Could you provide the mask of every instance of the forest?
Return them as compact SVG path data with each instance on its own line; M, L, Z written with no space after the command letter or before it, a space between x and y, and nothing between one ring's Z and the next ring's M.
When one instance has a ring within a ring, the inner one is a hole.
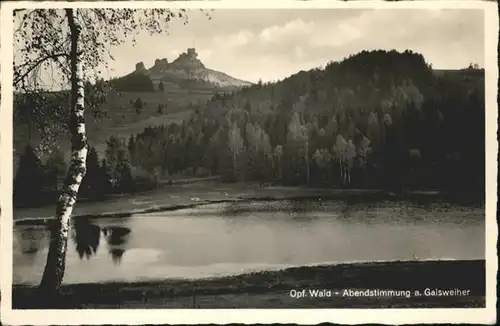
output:
M90 149L87 160L88 168L79 196L101 198L110 193L129 192L156 186L159 182L175 175L194 176L221 175L226 182L258 182L267 184L386 189L394 192L429 189L464 193L483 198L485 183L485 134L484 70L473 67L436 74L421 54L408 51L403 52L378 50L361 52L338 62L330 62L324 67L298 73L275 83L260 83L229 92L215 94L211 100L197 109L187 121L156 127L150 127L128 139L109 138L104 158L99 158L95 149ZM29 145L21 157L14 184L15 202L19 205L36 205L27 198L46 198L38 193L48 193L51 199L56 194L60 177L65 174L65 163L62 154L55 150L43 165Z
M146 75L141 73L134 72L120 78L114 78L109 81L109 86L113 87L115 90L125 92L153 92L155 91L153 83L150 78Z

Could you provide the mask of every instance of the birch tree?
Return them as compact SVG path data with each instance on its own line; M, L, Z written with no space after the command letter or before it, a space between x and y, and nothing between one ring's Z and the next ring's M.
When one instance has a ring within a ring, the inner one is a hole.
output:
M324 174L326 171L326 180L328 181L330 178L330 172L328 169L331 159L332 158L330 153L328 149L321 148L323 149L316 149L316 150L312 158L316 164L320 171L320 177L321 177L323 181L325 176Z
M347 178L347 183L351 183L351 176L354 165L354 160L356 157L356 148L352 140L350 138L347 143L346 152L346 158Z
M257 177L262 178L267 176L267 165L268 160L272 155L272 149L270 143L269 137L265 131L261 127L258 123L254 123L248 122L245 127L246 138L248 142L247 150L248 154L248 158L249 172Z
M233 168L233 175L235 179L237 179L238 163L238 159L241 154L245 149L244 141L241 135L240 127L239 129L237 122L232 122L230 128L228 132L228 144L231 151L232 156Z
M332 150L335 154L340 166L340 175L341 183L345 184L349 184L351 181L351 174L354 164L354 160L356 156L356 148L354 144L351 139L347 140L341 135L337 135L336 142Z
M40 285L42 292L58 292L64 276L69 222L82 180L86 172L86 159L88 149L84 115L85 104L93 104L85 90L85 82L95 81L102 68L113 58L110 53L110 48L131 40L135 45L135 38L143 29L152 34L160 34L165 32L170 21L175 18L183 19L187 22L185 9L175 12L165 9L115 9L81 8L49 9L14 9L14 46L15 52L13 85L16 98L33 106L30 111L38 122L38 127L48 143L53 142L52 136L58 125L65 126L60 130L69 133L71 141L71 158L66 178L57 202L57 206L51 229L49 251L45 268ZM50 79L54 84L46 86L42 81ZM64 90L57 92L52 90ZM48 121L60 123L55 124Z
M379 146L380 133L380 129L379 120L375 112L370 112L367 122L367 134L369 138L376 148L378 144Z
M307 128L298 114L299 113L294 113L290 122L288 126L287 141L292 149L295 147L302 149L304 153L304 157L306 168L306 178L308 184L310 180L309 153L309 139L308 132Z
M339 165L340 179L341 183L346 183L347 179L346 156L347 146L347 142L343 136L339 134L340 135L337 135L335 144L332 149L332 151L335 155L335 157L338 161Z
M361 155L362 165L365 169L367 166L368 155L370 154L371 147L370 147L372 142L371 142L369 138L365 137L363 137L360 143L359 151L360 157Z
M273 161L275 165L276 174L276 178L277 180L281 180L283 176L282 159L284 154L284 150L282 145L277 145L274 150L273 153L274 160Z
M381 138L384 144L387 142L387 129L391 127L393 124L393 120L391 114L387 113L385 114L384 114L381 126Z

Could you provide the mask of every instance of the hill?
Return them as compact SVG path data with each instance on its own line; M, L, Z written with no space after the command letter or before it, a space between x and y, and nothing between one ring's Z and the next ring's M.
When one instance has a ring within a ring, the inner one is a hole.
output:
M189 170L222 175L229 180L263 180L271 182L299 184L310 183L343 186L440 189L474 191L484 188L484 70L476 69L442 72L433 70L421 54L405 51L364 51L339 62L329 62L325 68L299 72L279 82L251 85L229 93L217 94L186 122L175 128L167 126L150 128L137 135L140 156L139 165L168 171ZM177 143L170 139L181 139Z
M290 184L320 184L326 186L390 188L395 191L402 188L462 190L480 194L484 186L484 70L472 68L454 71L433 70L422 55L408 51L363 51L338 62L329 62L325 68L299 72L276 83L261 83L228 89L218 87L194 72L207 70L189 55L170 64L160 61L149 69L139 65L137 71L125 78L149 85L140 91L126 92L115 81L99 111L99 121L88 111L90 144L96 146L102 159L109 136L118 136L128 140L114 149L127 151L131 166L142 170L156 180L178 174L195 176L220 175L227 180L259 180L263 182ZM187 61L193 76L188 88L178 81L190 79L176 75ZM23 132L20 127L15 127L16 148L20 146Z
M147 126L153 126L182 121L192 113L195 108L201 106L215 94L233 91L243 86L251 85L251 83L234 78L224 73L206 68L204 64L199 60L195 49L189 49L169 64L167 59L157 59L151 68L146 69L142 62L137 64L135 71L122 77L111 79L105 86L105 101L96 109L87 109L86 116L88 134L90 143L97 148L100 154L104 154L105 142L111 135L127 138L131 133L139 133ZM16 119L14 137L15 161L15 167L19 154L29 142L37 146L40 140L36 127L29 126L35 122L26 120L26 113L24 118ZM47 96L55 101L68 101L68 94L63 92ZM62 138L59 144L64 152L69 151L69 140ZM135 103L140 102L140 109ZM18 113L20 108L13 108Z

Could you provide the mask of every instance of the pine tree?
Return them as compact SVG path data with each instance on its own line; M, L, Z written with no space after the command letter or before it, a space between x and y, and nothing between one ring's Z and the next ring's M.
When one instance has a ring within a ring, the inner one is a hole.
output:
M105 194L112 192L113 188L111 180L111 172L106 160L107 159L102 159L101 164L101 166L99 172L99 188L102 189L102 193Z
M132 165L135 166L137 163L137 143L133 134L129 136L128 146L127 144L130 160Z
M14 195L14 201L16 204L27 205L31 205L35 204L43 188L43 169L42 164L31 145L27 145L23 154L20 158L17 172L14 181L14 187L13 191Z
M111 179L113 180L113 184L115 184L118 178L117 173L119 161L119 156L121 151L129 151L125 147L122 140L112 135L107 142L107 145L105 153L106 160L111 174Z
M245 149L244 141L241 135L241 131L236 122L232 122L230 128L228 132L228 145L232 155L233 171L233 178L238 181L239 173L239 166L240 156Z
M291 158L293 163L292 164L291 172L293 177L301 175L301 171L305 167L306 182L310 181L309 152L309 139L308 132L303 120L298 113L294 113L288 126L287 141L288 154ZM303 160L304 164L301 164Z
M86 162L87 166L87 171L86 175L82 181L81 190L82 196L87 197L93 198L100 197L103 193L103 189L99 186L101 185L100 178L100 171L101 167L99 163L99 159L98 154L94 147L91 147L88 153Z
M45 165L48 187L55 190L59 190L59 184L66 174L67 168L66 162L63 154L60 150L56 148L52 152L47 161Z
M116 172L117 178L116 187L119 192L123 193L132 192L134 189L134 184L131 172L130 162L124 150L120 150L118 153L117 171Z

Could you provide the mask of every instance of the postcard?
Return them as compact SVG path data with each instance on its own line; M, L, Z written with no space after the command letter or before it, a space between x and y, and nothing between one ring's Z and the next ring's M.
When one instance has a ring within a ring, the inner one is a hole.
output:
M7 2L1 6L1 266L1 320L10 325L261 323L494 323L496 315L497 231L496 215L497 145L498 15L494 1L346 1L223 1Z

